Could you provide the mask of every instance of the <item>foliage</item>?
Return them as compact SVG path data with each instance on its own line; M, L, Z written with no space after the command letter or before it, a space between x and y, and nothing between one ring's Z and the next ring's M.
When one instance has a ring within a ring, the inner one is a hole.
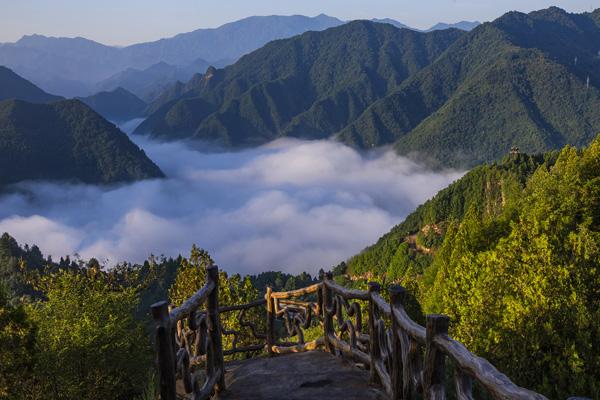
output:
M271 286L274 291L288 291L308 286L318 282L318 278L313 278L310 274L303 272L298 275L293 275L278 271L266 271L255 275L251 275L250 278L253 286L257 289L259 293L266 293L266 286Z
M25 312L23 306L19 304L12 304L8 286L0 279L0 399L24 399L30 388L32 374L31 370L34 363L34 355L32 351L37 330Z
M373 246L348 261L351 279L385 273L384 278L403 284L422 304L426 313L444 313L451 317L451 333L472 351L488 359L518 384L541 392L552 398L564 398L575 395L597 398L600 394L600 351L600 276L598 272L600 257L600 135L582 152L568 146L558 153L532 157L524 155L506 159L503 163L478 167L427 202ZM408 245L411 235L433 225L444 227L442 234L426 257Z
M189 259L182 259L175 281L169 290L170 303L176 306L180 305L206 284L206 268L214 263L208 252L193 245ZM229 277L225 271L219 271L219 307L249 303L259 299L259 292L252 284L249 276L243 278L238 274ZM230 312L220 314L221 322L225 330L235 330L244 332L237 342L238 347L251 344L256 344L248 329L240 325L237 312ZM264 333L264 310L255 308L246 312L246 319L258 323ZM223 341L224 348L232 348L233 336L224 334Z
M37 359L35 368L36 388L33 398L78 399L130 399L141 392L151 363L149 339L141 323L135 320L133 316L138 300L135 288L112 284L105 274L94 268L84 271L61 271L43 276L39 282L40 288L48 300L28 305L28 313L37 327L35 354Z
M444 241L447 257L440 259L433 286L425 289L425 297L434 292L440 302L431 304L428 311L448 313L453 320L453 334L471 349L493 361L521 384L542 391L554 399L575 394L596 398L600 395L600 340L600 276L598 272L600 256L600 136L589 148L580 153L569 147L564 148L553 168L539 168L527 183L517 214L508 228L502 229L497 240L489 240L488 229L497 222L482 226L475 214L469 214Z

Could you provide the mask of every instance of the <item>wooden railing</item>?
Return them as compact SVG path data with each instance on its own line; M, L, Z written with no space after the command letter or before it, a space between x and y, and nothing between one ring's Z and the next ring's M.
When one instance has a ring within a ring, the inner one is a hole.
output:
M314 350L323 347L332 354L351 359L369 369L371 383L380 385L391 399L414 399L420 394L425 400L446 399L446 359L452 360L455 394L458 400L473 399L473 381L477 382L493 399L543 400L544 396L516 385L487 361L471 353L461 343L448 336L449 318L443 315L426 315L426 328L418 324L409 317L404 307L408 295L402 286L393 285L388 288L390 304L381 296L379 283L369 283L367 291L346 288L335 283L330 273L325 275L323 281L305 288L286 292L275 292L268 288L264 299L245 304L218 308L218 267L207 267L207 284L182 305L169 311L167 302L154 303L152 311L156 324L156 340L161 399L172 400L176 399L176 379L181 380L186 393L193 394L193 399L208 399L212 394L225 390L224 369L224 356L239 353L254 354L263 350L270 356L281 354ZM244 332L222 328L220 314L238 311L237 322L258 343L237 347L238 338ZM256 322L245 320L245 311L266 306L266 333L259 332ZM322 327L323 335L311 341L305 341L305 329L316 326ZM206 378L201 386L199 373L192 374L192 369L201 363L205 364ZM233 335L231 349L223 349L221 335ZM365 327L363 316L364 308L367 315Z

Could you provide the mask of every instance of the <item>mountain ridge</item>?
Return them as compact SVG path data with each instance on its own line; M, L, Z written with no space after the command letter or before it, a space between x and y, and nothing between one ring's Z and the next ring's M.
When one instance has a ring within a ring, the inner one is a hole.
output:
M369 21L355 21L335 28L271 42L265 47L243 57L235 64L223 69L211 69L210 76L198 75L149 108L150 116L135 132L170 139L188 137L221 142L226 146L252 146L283 136L318 139L332 136L349 145L364 149L392 144L398 153L424 161L432 168L469 168L482 162L497 160L515 146L530 154L569 145L584 146L600 131L600 116L594 111L600 107L600 60L597 47L600 37L599 13L570 14L556 7L527 14L512 12L467 32L452 30L421 33ZM443 38L454 37L428 58L426 38ZM313 47L331 53L315 59Z
M371 105L363 115L339 134L342 141L362 147L365 141L392 136L399 154L421 153L432 156L434 165L465 167L496 159L516 145L528 152L538 152L560 147L567 143L579 146L587 144L600 130L600 121L593 110L600 105L600 93L596 85L600 80L598 68L600 61L591 50L596 42L587 36L600 39L599 25L590 26L590 14L569 14L557 7L528 14L511 12L491 23L484 24L453 44L440 59L409 79L396 93ZM562 31L567 41L546 40L555 30ZM579 63L573 66L575 54L579 54ZM591 83L586 88L586 77L591 77ZM376 144L389 144L380 140Z
M290 39L281 39L243 57L235 64L223 69L211 69L203 76L199 75L187 84L177 100L172 99L171 109L164 106L138 127L137 133L149 132L157 136L172 134L176 137L189 136L199 133L198 137L207 140L222 140L233 145L238 145L245 140L240 134L247 131L249 138L248 143L260 143L283 134L297 137L324 138L343 126L372 101L382 96L410 75L434 60L464 32L453 30L422 33L363 20L356 21L320 32L308 32ZM191 114L192 99L199 99L204 106L195 108L196 114L186 120L185 116ZM344 111L333 112L338 104Z

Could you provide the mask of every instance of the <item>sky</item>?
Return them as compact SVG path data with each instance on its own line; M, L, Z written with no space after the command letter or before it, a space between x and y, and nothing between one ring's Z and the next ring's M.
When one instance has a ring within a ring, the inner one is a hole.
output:
M461 20L478 20L483 22L495 19L507 11L516 10L526 12L555 5L572 12L589 11L600 6L599 0L431 0L416 2L409 0L237 0L212 1L190 0L109 0L96 1L88 0L0 0L0 42L12 42L27 34L38 34L69 37L82 36L108 45L124 45L154 40L197 29L214 27L252 15L286 15L299 14L313 16L323 13L345 20L376 18L392 18L415 28L428 28L438 22L457 22Z

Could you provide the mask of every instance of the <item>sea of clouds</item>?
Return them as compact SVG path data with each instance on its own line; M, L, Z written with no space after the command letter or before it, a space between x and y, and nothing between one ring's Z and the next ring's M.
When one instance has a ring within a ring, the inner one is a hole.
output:
M330 267L349 257L375 241L424 201L463 174L457 171L432 172L407 159L385 150L363 154L334 141L279 140L258 148L235 152L214 152L194 143L160 143L134 136L133 138L164 171L168 179L143 181L125 185L105 186L65 184L40 182L18 184L19 191L0 197L0 232L8 232L21 243L37 244L44 253L57 257L76 253L85 259L95 257L110 265L120 261L141 262L151 254L173 256L188 254L192 244L206 248L221 267L231 272L254 273L266 270L303 271L314 273L321 267ZM129 132L139 120L121 127Z

